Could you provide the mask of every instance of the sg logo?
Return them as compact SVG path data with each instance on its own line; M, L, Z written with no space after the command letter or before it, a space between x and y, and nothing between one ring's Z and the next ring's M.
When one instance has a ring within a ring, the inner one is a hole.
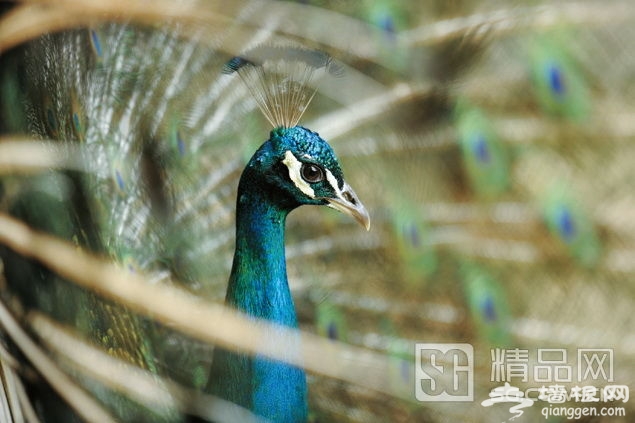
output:
M473 401L474 393L473 373L474 367L474 354L472 344L439 344L417 343L415 347L415 396L418 401L443 401L448 402Z

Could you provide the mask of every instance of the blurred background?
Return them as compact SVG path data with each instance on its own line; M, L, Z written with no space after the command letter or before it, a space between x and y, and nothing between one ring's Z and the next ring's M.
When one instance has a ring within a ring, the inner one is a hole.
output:
M633 419L632 401L606 399L606 385L635 386L635 346L635 118L635 7L630 1L368 1L293 2L81 2L5 4L0 27L0 211L0 296L5 308L41 352L112 417L124 421L180 421L190 411L171 387L161 408L84 370L104 365L101 357L81 366L46 340L68 334L72 350L81 342L103 352L119 366L133 366L158 385L197 390L205 386L213 345L153 316L151 298L144 313L80 286L64 269L76 269L78 262L49 247L14 247L21 235L6 228L17 221L65 241L76 253L87 252L138 276L150 286L177 288L211 303L222 304L233 255L235 196L241 169L272 128L239 78L222 73L224 63L257 45L296 45L328 52L343 71L316 81L317 93L300 122L331 142L348 180L372 215L369 233L335 211L306 207L292 213L287 223L287 266L301 330L329 340L336 352L328 374L308 370L311 422L503 422L515 417L513 401L483 405L493 390L507 382L523 391L542 388L562 386L570 394L583 385L597 388L598 403L571 396L561 405L625 411L625 416L580 417L583 422L627 422ZM3 317L0 344L3 419L54 421L77 419L74 405L64 405L32 356L28 356ZM473 401L446 402L415 397L416 374L437 374L415 360L415 343L469 343L473 349ZM341 376L368 352L382 366L372 379ZM551 401L540 400L525 408L516 421L541 421ZM222 326L206 321L207 330L222 335ZM567 421L567 417L550 415L546 422Z

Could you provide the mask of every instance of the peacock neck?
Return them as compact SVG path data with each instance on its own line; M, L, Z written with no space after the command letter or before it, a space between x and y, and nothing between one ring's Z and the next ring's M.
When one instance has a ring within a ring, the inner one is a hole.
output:
M286 217L291 209L272 204L273 193L254 184L247 171L240 180L236 217L236 249L226 297L226 303L251 316L289 327L298 327L295 311L287 280L284 245L284 233ZM283 362L274 361L258 355L254 356L219 349L214 355L208 391L220 396L272 421L303 422L307 419L306 378L303 370ZM287 354L294 355L299 351L297 337L291 337Z
M295 311L287 280L284 242L286 217L289 211L271 203L270 196L266 191L249 187L240 191L237 203L236 246L226 299L227 303L252 316L287 326L297 327Z

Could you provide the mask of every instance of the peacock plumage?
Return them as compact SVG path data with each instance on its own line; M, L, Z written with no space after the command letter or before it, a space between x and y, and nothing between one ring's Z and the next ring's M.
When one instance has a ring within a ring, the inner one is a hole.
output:
M579 421L628 422L635 411L627 396L635 380L633 317L635 271L634 178L635 130L632 124L635 7L627 1L591 2L288 2L282 1L113 3L68 0L8 5L0 23L0 307L0 421L197 421L428 422L567 421L563 408L592 410ZM444 369L467 364L433 354L445 345L473 352L471 399L439 401L439 387L458 396L470 393L453 385ZM371 231L362 231L351 217L316 206L289 213L302 204L325 205L351 215ZM501 391L507 382L518 391Z

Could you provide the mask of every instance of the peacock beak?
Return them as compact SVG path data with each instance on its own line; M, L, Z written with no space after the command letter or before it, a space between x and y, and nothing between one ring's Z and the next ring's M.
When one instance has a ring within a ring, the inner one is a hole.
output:
M328 203L327 205L332 208L352 216L368 231L370 228L370 217L365 207L361 202L352 188L345 182L342 190L334 197L324 198Z

